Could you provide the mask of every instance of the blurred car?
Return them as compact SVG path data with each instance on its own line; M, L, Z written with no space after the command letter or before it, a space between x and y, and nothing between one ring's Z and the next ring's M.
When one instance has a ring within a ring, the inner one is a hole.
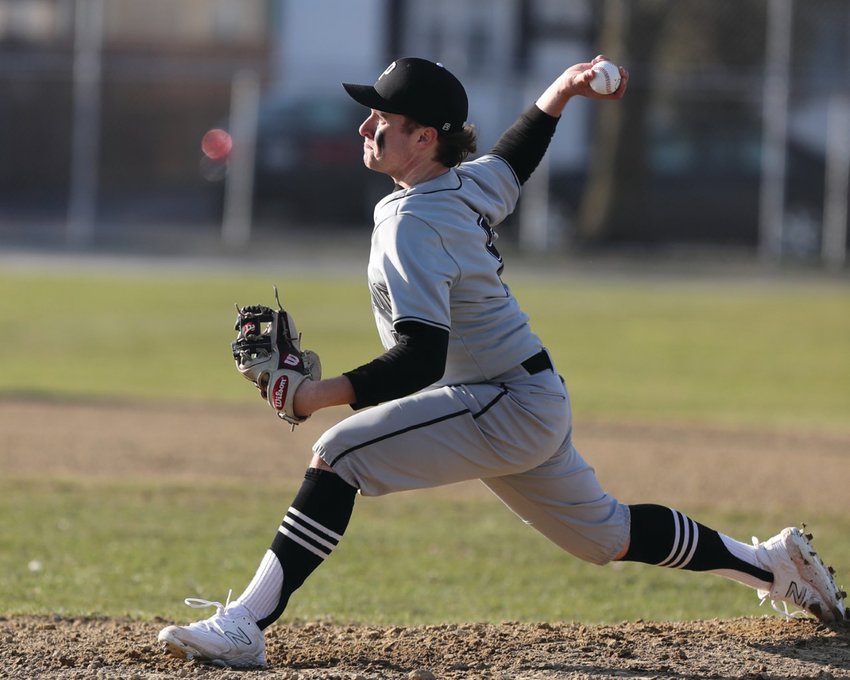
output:
M754 246L758 241L762 162L762 146L761 133L757 126L747 127L675 128L658 131L649 137L644 165L642 214L629 223L619 225L603 240L639 244L673 243L716 244ZM820 225L823 203L825 161L823 156L790 139L787 147L786 190L786 221L798 228L808 223L812 229ZM553 170L551 195L559 202L566 215L575 215L581 203L586 177L582 170L559 171Z
M258 221L290 223L323 223L339 225L370 225L375 202L392 190L392 181L385 176L369 170L363 165L363 142L357 130L369 112L351 100L341 91L339 95L295 98L271 95L261 99L258 112L254 186L254 211Z
M658 226L656 237L665 240L683 236L688 240L728 243L756 244L758 240L760 202L762 186L762 142L760 129L721 129L712 131L672 132L657 136L649 152L651 217ZM806 214L819 223L823 200L825 164L824 158L790 139L786 149L785 203L787 216Z

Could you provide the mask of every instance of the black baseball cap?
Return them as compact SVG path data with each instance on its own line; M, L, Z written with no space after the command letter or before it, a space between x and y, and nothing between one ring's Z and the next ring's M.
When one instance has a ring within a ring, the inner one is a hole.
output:
M342 83L346 91L355 101L371 109L408 116L420 124L437 128L439 133L457 132L463 128L468 112L468 98L461 82L441 64L409 56L392 62L373 85Z

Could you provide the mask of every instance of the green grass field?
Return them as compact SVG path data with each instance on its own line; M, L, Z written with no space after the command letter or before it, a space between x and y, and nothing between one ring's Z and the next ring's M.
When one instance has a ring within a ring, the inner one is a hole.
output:
M428 491L374 499L359 499L352 522L339 548L292 599L286 617L393 625L474 621L554 621L615 622L623 620L698 619L762 614L753 592L721 578L624 563L598 568L566 555L516 519L494 499L449 498ZM0 514L10 522L0 537L0 612L85 614L190 620L196 615L181 603L188 596L224 601L229 587L237 594L247 584L295 488L273 484L248 492L225 482L189 486L132 482L93 485L79 480L29 480L0 480ZM774 533L786 518L767 514L720 512L707 508L688 509L706 524L721 527L745 526L763 538ZM837 565L850 565L850 517L818 517L817 539ZM40 572L29 571L35 557L40 563Z
M834 281L756 282L592 280L526 277L511 284L569 382L577 417L840 429L850 429L850 287ZM719 578L626 565L592 568L558 551L489 498L454 499L428 493L362 500L331 568L320 570L294 599L287 616L398 624L448 621L677 619L753 614L754 593ZM0 613L86 613L191 619L180 600L187 595L223 599L228 585L238 591L247 581L295 487L277 483L246 493L225 480L187 485L128 479L108 483L56 478L46 469L37 478L16 476L0 469ZM257 401L250 390L236 389L229 350L235 304L272 303L271 281L229 274L214 277L131 274L73 274L0 273L0 399L43 397L226 402ZM275 280L304 337L304 345L320 353L327 376L367 361L380 352L369 309L368 292L362 279ZM745 526L764 537L775 531L779 517L748 511L739 514L698 507L700 520L720 526ZM850 566L850 519L839 514L819 519L819 539L829 543L834 561Z
M554 278L513 281L512 286L531 318L532 326L550 349L568 382L577 413L619 418L830 426L850 426L850 287L834 282L780 283L687 281L585 281ZM273 303L271 281L228 275L205 278L152 275L55 276L40 274L0 275L0 332L5 341L0 353L0 394L30 394L228 401L254 398L249 392L234 390L228 345L232 339L233 304ZM372 322L367 288L359 277L317 280L277 280L285 303L296 318L306 346L319 352L327 376L368 361L381 351Z

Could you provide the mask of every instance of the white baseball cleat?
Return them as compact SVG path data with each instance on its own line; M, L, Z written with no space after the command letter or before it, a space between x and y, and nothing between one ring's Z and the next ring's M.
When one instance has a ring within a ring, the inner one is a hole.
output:
M839 589L833 577L833 570L825 566L810 542L812 536L795 527L784 528L777 536L761 543L753 537L759 560L765 569L773 573L774 579L771 590L757 590L762 605L768 598L776 611L790 618L796 617L805 612L826 623L845 620L847 614L845 603L846 593ZM803 610L789 613L788 604ZM784 611L776 603L782 602Z
M214 664L218 666L238 668L266 668L264 635L243 605L229 604L229 595L227 604L188 597L184 602L189 606L197 608L216 606L216 614L209 618L186 626L171 625L161 630L158 637L166 652L178 658Z

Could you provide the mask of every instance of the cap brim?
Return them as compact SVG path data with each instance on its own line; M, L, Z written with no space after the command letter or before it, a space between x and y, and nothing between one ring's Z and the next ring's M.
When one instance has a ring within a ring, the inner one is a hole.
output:
M400 111L394 110L390 103L378 94L373 85L363 85L347 83L342 84L348 94L358 103L370 109L392 113L400 113Z

